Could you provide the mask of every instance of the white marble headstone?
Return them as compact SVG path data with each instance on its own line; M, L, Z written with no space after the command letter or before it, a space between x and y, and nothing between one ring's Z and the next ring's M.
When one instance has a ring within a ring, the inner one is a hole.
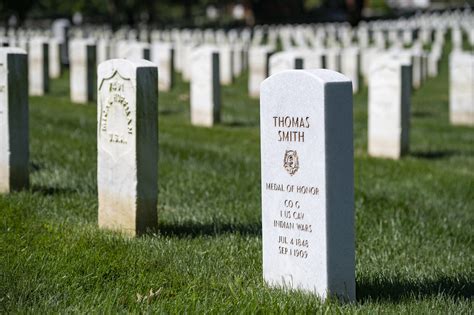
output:
M54 79L59 78L61 74L61 52L60 48L61 44L60 40L56 38L51 38L49 41L49 78Z
M281 51L283 52L278 52L272 55L271 56L269 61L270 75L274 75L275 74L286 70L297 69L303 69L304 65L303 62L303 58L295 51Z
M352 86L348 78L337 72L322 69L318 70L289 70L272 75L262 83L260 104L262 193L263 271L265 281L271 286L302 290L313 293L324 299L329 295L352 301L355 297L355 264L353 154Z
M49 88L49 50L47 41L43 38L34 38L29 42L28 65L29 95L36 96L41 96L48 92Z
M174 81L174 51L173 44L168 42L153 42L151 52L151 61L158 65L159 72L158 81L158 86L160 91L169 91L173 87Z
M28 118L28 61L26 52L18 48L0 48L0 193L7 193L11 191L27 188L29 184L29 141Z
M210 127L220 121L220 107L221 100L220 91L219 68L219 52L215 47L207 46L202 46L192 53L192 59L191 94L190 98L191 112L191 121L192 125Z
M369 74L368 109L368 151L370 156L397 159L408 151L409 141L410 104L411 90L411 67L407 59L404 60L393 54L387 54L386 56L380 57L372 63Z
M98 165L99 227L116 230L132 235L141 234L157 226L157 170L158 148L158 109L157 68L155 64L144 60L135 60L113 59L100 64L98 68L98 131L97 135L98 153Z
M249 51L248 61L249 63L249 69L248 88L250 97L254 98L258 98L260 94L260 85L263 80L269 75L269 60L270 56L273 52L273 48L269 46L257 46L255 47L251 47Z
M341 72L349 78L351 79L353 88L353 93L356 93L359 89L360 66L359 49L355 47L346 47L341 52Z
M93 41L84 39L74 39L69 42L70 46L69 49L70 55L69 59L70 65L70 93L72 102L83 104L94 100L96 96L96 46Z
M474 126L474 54L457 50L452 52L450 55L449 65L450 71L450 92L449 94L450 120L453 125L463 125Z
M233 63L233 56L234 52L231 45L226 44L222 45L218 48L219 52L219 58L220 80L220 84L225 86L229 85L233 83L234 74Z

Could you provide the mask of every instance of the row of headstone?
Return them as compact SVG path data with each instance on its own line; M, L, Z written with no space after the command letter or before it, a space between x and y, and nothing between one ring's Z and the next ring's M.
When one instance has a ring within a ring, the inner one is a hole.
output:
M303 59L303 68L307 69L323 67L341 72L352 79L354 93L360 88L359 75L367 84L370 65L376 55L384 55L386 50L403 49L400 45L411 46L410 50L413 60L412 72L413 87L418 88L426 77L436 75L446 32L451 29L454 47L462 46L464 34L472 45L474 37L472 22L472 13L467 10L441 14L436 13L419 15L411 18L385 21L362 22L358 27L352 28L348 24L338 23L298 25L258 26L253 29L233 30L173 30L121 29L113 34L110 29L93 27L71 28L70 38L88 38L96 47L96 63L113 58L143 58L148 59L160 65L159 89L168 90L173 84L173 68L182 74L185 81L191 80L191 54L203 44L211 43L219 50L220 60L220 81L222 85L230 84L237 75L245 68L252 50L259 50L262 46L274 52L280 40L285 51L297 51L298 58ZM49 55L49 77L56 78L60 72L64 51L71 51L66 59L70 59L76 53L71 49L67 30L71 27L64 21L56 21L51 32L20 30L0 30L0 38L4 35L8 43L25 43L27 51L31 37L37 40L41 38L47 43ZM259 67L250 67L249 80L249 95L255 97L258 93L258 85L271 73L283 69L281 62L275 71L271 69L269 60L263 61L257 60L255 64L265 64L266 75L262 77ZM47 91L47 82L42 90L32 87L31 94L41 95ZM71 91L71 100L82 103L85 97L75 97L75 92ZM31 78L33 82L48 81L40 78L41 74L35 71L39 79ZM432 45L428 54L424 49L423 45ZM81 84L71 82L71 87ZM31 57L39 61L41 56ZM257 68L257 74L251 73ZM87 90L87 83L82 89Z
M283 71L262 82L261 115L263 261L264 278L270 285L308 291L322 297L335 296L350 301L355 300L355 261L352 110L352 88L350 79L331 70L301 71ZM98 166L99 226L133 235L144 233L157 226L157 112L156 65L145 61L122 60L108 60L98 67ZM202 76L202 81L214 80L219 87L217 67L219 52L209 45L194 52L203 68L209 68L214 77ZM200 123L202 112L207 116L212 107L201 105L193 114ZM212 91L207 90L202 97L212 103ZM193 72L206 73L200 68L192 68ZM197 94L208 86L198 87Z
M332 295L348 300L355 300L354 213L353 194L352 96L353 88L350 79L334 71L326 70L292 70L276 72L261 84L261 101L263 267L265 280L271 285L314 292L323 298ZM107 60L99 66L97 87L98 95L98 166L99 226L137 235L157 226L157 129L158 70L154 62L122 60ZM369 80L369 153L379 156L397 158L407 150L412 67L411 58L406 55L384 55L371 64ZM219 65L220 52L213 45L194 50L191 78L191 118L198 124L208 126L218 120L220 76ZM1 49L2 65L0 89L2 99L1 118L8 127L10 120L19 118L27 123L27 87L17 81L26 81L27 57L24 51L13 49ZM17 124L23 132L16 131L10 136L10 128L2 133L2 148L7 147L6 154L2 151L2 181L2 192L27 186L28 179L27 168L28 146L27 125ZM78 57L70 60L89 68L88 43L70 42ZM459 67L458 60L467 58L472 69L472 56L456 52L451 58L452 67ZM302 66L303 59L283 52L283 56L290 56L294 67ZM267 70L268 55L263 49L263 64L260 69Z

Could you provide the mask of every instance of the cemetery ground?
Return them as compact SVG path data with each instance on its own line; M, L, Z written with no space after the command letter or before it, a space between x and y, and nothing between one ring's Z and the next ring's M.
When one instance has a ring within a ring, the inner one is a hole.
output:
M189 85L179 81L173 91L159 95L159 230L137 239L97 229L96 146L96 106L92 103L85 106L70 104L67 73L52 83L50 95L30 98L30 148L31 186L29 190L0 196L0 312L72 312L162 311L173 313L190 312L307 313L317 311L441 313L469 313L473 311L474 273L472 262L474 251L474 128L450 126L448 116L448 68L445 54L438 78L430 79L412 96L411 153L399 161L370 158L367 154L367 89L354 97L356 248L356 275L357 303L343 304L333 300L322 303L310 295L266 288L262 278L259 125L259 101L247 98L247 76L240 77L235 84L222 90L222 122L214 128L200 128L189 125Z

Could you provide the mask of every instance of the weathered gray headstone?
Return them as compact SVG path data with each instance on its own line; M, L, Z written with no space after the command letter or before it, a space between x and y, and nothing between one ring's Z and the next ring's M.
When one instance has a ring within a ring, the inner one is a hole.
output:
M100 64L98 68L98 165L99 227L118 230L131 235L141 234L157 226L157 169L158 147L158 109L157 68L155 64L144 60L133 60L113 59Z
M11 191L27 188L29 184L29 173L28 169L29 157L28 103L28 72L27 68L28 64L27 55L24 50L17 48L0 48L0 193L7 193Z
M191 93L190 99L191 111L191 121L192 125L210 127L220 120L220 107L221 100L220 91L219 68L219 52L216 48L208 46L202 46L195 51L192 55L192 60Z
M328 70L289 70L272 75L262 83L260 104L261 130L263 256L263 269L264 279L269 285L312 292L324 299L329 295L349 300L355 300L355 255L354 214L352 88L350 80L341 74Z
M411 89L411 67L408 59L403 60L395 55L389 55L379 58L372 63L369 76L368 135L368 151L370 156L398 159L404 154L408 152L409 142L410 105Z

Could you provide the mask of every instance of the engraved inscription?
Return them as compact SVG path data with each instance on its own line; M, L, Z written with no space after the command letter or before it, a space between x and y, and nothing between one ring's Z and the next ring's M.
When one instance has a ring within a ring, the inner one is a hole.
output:
M102 110L101 131L106 132L109 138L109 142L126 144L127 142L124 133L113 132L109 131L108 124L108 119L112 108L116 111L122 110L124 114L126 123L126 131L129 135L133 135L133 118L128 101L125 98L123 94L124 88L124 84L118 81L114 81L109 84L109 91L111 93L106 101L105 105Z
M286 129L305 128L310 128L310 121L309 117L275 116L273 118L273 125L278 128L282 128L284 130L278 130L277 135L278 133L278 142L304 142L304 138L305 134L304 131L296 130L288 130Z
M304 234L313 232L312 225L305 223L305 213L301 209L300 201L286 199L283 203L282 208L279 212L279 218L274 220L273 221L273 227L282 231L278 236L278 253L282 255L288 255L303 259L308 258L310 245L309 239L305 239ZM291 232L296 233L303 236L295 237L291 236Z
M98 129L100 142L99 147L109 153L115 161L132 151L136 133L135 128L136 118L135 99L134 97L135 89L129 78L124 77L116 70L111 77L103 79L99 87L99 115L98 119L99 123Z
M266 191L279 194L284 194L285 198L275 211L275 217L272 218L272 228L277 231L278 238L276 240L275 248L279 255L291 256L297 259L307 259L311 253L310 249L311 245L310 240L315 227L310 222L310 217L306 215L309 211L315 211L307 205L308 198L318 198L321 190L316 186L292 183L266 182L264 188ZM273 116L272 126L277 130L277 142L305 142L305 131L311 127L310 122L310 117L280 116ZM283 159L282 165L284 169L292 178L300 169L300 159L296 149L285 149Z
M298 171L299 167L299 162L297 152L296 150L286 150L284 158L284 163L283 165L286 171L292 176Z

